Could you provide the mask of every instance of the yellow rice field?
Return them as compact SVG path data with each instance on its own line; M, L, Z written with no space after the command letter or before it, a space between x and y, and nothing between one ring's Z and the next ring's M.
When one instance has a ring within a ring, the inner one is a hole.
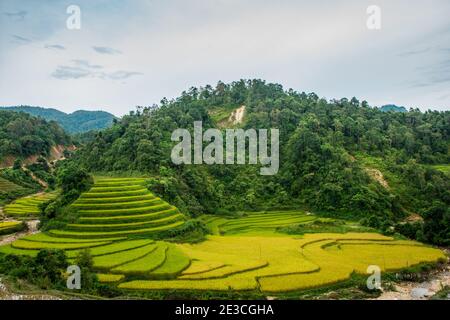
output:
M100 281L127 290L183 290L236 291L253 290L265 293L282 293L330 285L349 279L354 273L365 274L368 266L377 265L384 271L394 271L423 263L435 262L446 258L442 251L413 241L398 240L376 233L310 233L295 236L279 233L280 228L313 223L319 217L299 210L246 213L238 218L223 218L208 215L201 218L211 231L205 241L195 244L160 241L155 235L182 226L188 219L177 209L151 193L145 187L145 179L126 178L122 179L103 178L97 179L93 188L81 196L72 206L79 214L79 219L62 230L55 230L26 237L0 248L0 254L7 254L35 256L41 249L60 249L65 251L69 260L73 261L81 251L89 250ZM42 199L26 198L15 202L15 208L25 215L31 212L24 204L37 206Z
M153 290L160 289L211 290L253 290L258 289L267 293L288 292L332 284L349 279L353 272L365 274L368 265L378 265L383 271L392 271L426 262L432 262L445 258L444 254L439 250L407 241L398 241L375 233L349 233L345 234L307 234L303 238L279 237L227 236L228 237L211 236L203 243L191 245L185 244L178 245L194 262L175 280L164 281L138 280L123 283L118 286L125 289L142 289Z

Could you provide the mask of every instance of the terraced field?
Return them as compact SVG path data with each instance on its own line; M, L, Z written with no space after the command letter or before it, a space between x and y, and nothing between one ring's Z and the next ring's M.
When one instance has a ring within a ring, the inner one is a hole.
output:
M185 223L185 218L177 209L151 194L144 186L144 179L99 179L89 192L83 194L73 205L79 211L80 217L78 222L67 226L67 230L54 230L46 234L36 234L16 241L8 246L0 247L0 253L35 256L40 249L51 248L64 249L70 261L74 260L81 251L88 249L93 257L94 267L98 273L99 280L126 290L254 290L266 293L280 293L327 285L346 280L354 273L365 274L368 265L378 265L383 271L396 270L425 262L434 262L446 257L441 251L412 241L398 240L374 233L318 233L295 236L277 233L277 228L291 225L306 224L316 220L316 216L298 211L283 211L249 214L237 219L227 219L204 215L204 220L215 235L209 235L206 241L196 244L177 244L151 239L162 230L169 230Z
M443 164L439 165L433 165L432 167L437 170L441 171L449 175L450 175L450 164Z
M8 246L0 247L0 253L26 255L34 256L42 249L64 249L69 259L74 259L82 251L88 249L94 258L94 267L100 272L104 273L99 277L107 282L114 282L127 276L141 275L144 279L174 277L191 262L175 245L152 240L152 236L156 235L161 231L165 231L182 226L187 219L177 209L151 194L144 185L146 179L98 179L92 189L85 193L72 205L79 212L79 221L73 224L69 224L65 230L52 230L47 233L37 234L20 239Z
M204 215L203 220L214 234L218 235L251 234L261 235L263 233L273 233L278 228L285 227L291 225L305 224L317 220L317 216L300 211L294 210L288 211L281 211L261 212L249 213L240 218L234 219L228 219L220 217L216 217L211 215L205 216Z
M35 218L39 215L40 211L39 209L39 205L52 199L56 198L57 194L56 192L51 192L53 193L49 193L27 197L19 199L10 204L6 205L3 210L6 215L18 219L28 219Z
M72 206L77 209L80 217L77 223L69 224L65 230L52 230L49 234L55 237L87 239L95 239L121 237L148 236L182 226L187 218L176 208L150 193L144 185L146 179L126 178L107 178L97 180L92 189L82 195Z
M0 235L4 235L9 234L23 230L25 227L22 222L12 221L0 221Z
M177 246L191 258L191 265L175 280L136 280L119 283L119 288L133 290L230 290L259 290L266 293L278 293L292 291L333 284L350 278L353 272L365 274L369 265L378 265L384 271L396 270L423 262L431 262L446 258L441 251L410 241L396 241L378 234L356 233L346 234L307 234L304 238L278 237L230 236L226 237L212 236L204 243L193 245L183 244Z
M0 192L4 192L17 191L24 190L24 188L16 184L5 179L1 177L0 178Z

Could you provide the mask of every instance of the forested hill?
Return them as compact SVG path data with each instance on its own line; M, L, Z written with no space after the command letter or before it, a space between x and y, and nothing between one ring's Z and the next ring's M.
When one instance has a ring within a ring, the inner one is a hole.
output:
M261 210L287 206L301 206L329 215L362 219L369 225L385 229L418 214L427 219L434 214L434 225L427 233L449 232L440 223L449 223L450 187L449 177L432 166L449 164L450 112L422 112L415 110L403 113L382 112L355 98L328 101L315 94L285 90L279 84L269 84L259 80L242 81L226 84L219 82L216 87L192 88L173 101L162 100L160 107L139 108L108 129L99 133L96 138L78 153L76 161L93 171L136 171L157 177L152 184L153 190L181 209L194 215L206 212L215 213L230 213L239 210ZM275 176L260 176L257 166L241 165L204 165L174 166L169 158L174 144L169 138L175 128L192 128L194 120L202 120L204 129L215 126L229 114L241 106L245 106L245 113L241 127L246 128L278 128L280 132L280 171Z
M67 146L71 144L71 139L59 125L53 121L47 121L41 118L34 117L25 113L0 110L0 162L3 162L8 157L25 159L30 156L40 155L49 156L52 146Z
M95 130L100 130L109 127L113 123L114 115L103 111L87 111L81 110L68 114L55 109L25 106L18 106L16 107L2 107L0 110L4 109L7 110L19 112L24 112L34 116L38 116L50 121L51 120L55 121L61 125L68 133L80 133Z

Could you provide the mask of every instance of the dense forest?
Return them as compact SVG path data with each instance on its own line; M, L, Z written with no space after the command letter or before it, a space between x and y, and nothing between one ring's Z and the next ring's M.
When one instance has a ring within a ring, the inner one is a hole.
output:
M69 114L63 112L58 110L38 107L24 106L19 106L15 107L4 107L0 109L18 112L24 112L37 117L40 117L48 121L56 121L67 133L82 133L94 130L100 130L111 126L115 117L110 113L103 111L89 111L79 110Z
M29 156L36 155L48 156L52 146L57 145L67 145L71 143L71 138L55 121L47 121L41 118L37 118L27 114L9 111L0 110L0 161L8 156L12 156L16 158L25 158Z
M433 164L449 164L450 112L429 111L424 113L416 109L398 113L382 111L354 98L327 101L315 94L285 90L279 84L269 84L259 80L243 80L229 84L219 83L214 87L192 88L174 100L163 99L159 106L139 107L109 128L100 132L74 158L78 165L95 172L135 172L148 174L154 177L149 187L185 212L195 216L202 213L229 214L242 210L261 210L285 207L304 207L328 215L361 220L365 224L389 232L395 228L413 238L435 243L448 243L450 238L450 181L446 174L433 168ZM274 176L259 176L259 167L242 165L228 166L213 165L177 166L170 161L171 150L174 145L170 138L172 131L178 128L192 129L194 121L203 121L203 129L219 126L215 114L232 111L242 105L246 106L245 120L240 126L245 129L276 128L280 129L280 172ZM412 214L420 214L425 223L403 223ZM380 173L386 183L374 177L373 170Z

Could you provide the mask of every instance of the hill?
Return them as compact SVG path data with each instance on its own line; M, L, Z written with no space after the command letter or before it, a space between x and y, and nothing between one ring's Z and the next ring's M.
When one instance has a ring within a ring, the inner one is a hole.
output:
M18 112L23 112L43 118L49 121L55 121L63 127L68 133L81 133L93 130L99 130L104 129L112 125L114 117L112 114L102 111L87 111L81 110L68 114L55 109L38 107L24 106L19 106L15 107L4 107L0 109L1 110L3 109Z
M59 125L53 121L47 121L41 118L34 117L25 113L0 110L0 163L10 163L11 159L20 158L24 159L33 156L37 156L41 155L48 158L55 146L67 146L71 144L71 139Z
M405 113L382 112L355 98L328 101L315 94L285 90L279 84L268 84L260 80L242 80L228 84L220 83L215 87L193 88L172 101L163 100L158 108L139 108L99 135L77 154L75 161L92 171L137 171L153 176L152 190L183 211L195 215L203 213L224 214L244 210L264 210L283 207L307 207L325 214L340 217L363 219L365 224L385 230L407 218L412 212L430 217L435 214L437 222L427 231L430 236L446 222L442 214L450 204L450 182L447 176L429 165L449 163L450 132L448 128L450 112L422 112L415 110ZM186 128L192 132L194 121L202 121L204 130L215 127L222 128L232 114L245 105L244 117L232 125L246 129L275 128L280 129L280 172L273 176L261 176L257 165L173 165L170 156L175 143L171 142L171 133L178 128ZM371 159L380 159L375 164Z

